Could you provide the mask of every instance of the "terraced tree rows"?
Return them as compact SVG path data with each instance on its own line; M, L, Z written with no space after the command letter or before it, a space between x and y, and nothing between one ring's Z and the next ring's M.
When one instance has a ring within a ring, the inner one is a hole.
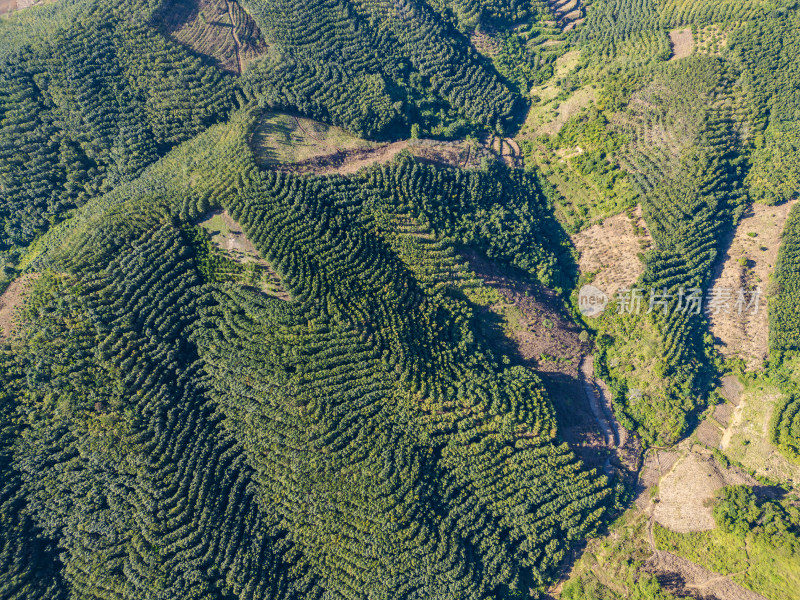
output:
M0 176L2 183L0 214L4 227L0 246L1 280L11 274L20 251L50 226L89 199L136 175L170 148L194 136L234 107L232 81L138 22L119 17L108 9L85 3L87 10L66 26L57 19L45 20L42 29L21 45L16 36L8 35L0 52Z
M135 176L170 149L230 115L231 109L249 102L297 111L371 137L408 136L412 123L428 134L455 136L486 129L511 130L524 102L474 50L445 14L421 1L399 6L384 1L349 5L274 3L252 0L225 4L229 23L219 24L208 3L195 12L184 3L151 0L100 2L96 0L73 0L18 13L0 22L0 176L2 180L0 211L5 233L0 244L0 278L6 283L28 245L77 206ZM239 42L216 48L213 27L239 36ZM220 70L237 47L236 73L248 65L239 79ZM514 13L526 14L531 8L526 4ZM551 58L536 63L545 69Z
M161 597L322 598L495 598L543 588L571 543L596 528L605 512L610 492L604 477L587 471L558 437L552 407L533 372L504 364L474 329L474 315L461 290L471 284L455 256L453 242L479 244L499 260L515 263L544 278L558 279L561 239L548 233L547 202L532 176L503 169L474 173L422 165L409 157L353 177L304 177L257 170L246 139L255 117L242 114L173 152L138 179L85 206L71 225L49 233L34 268L54 270L42 278L20 335L5 352L11 367L0 372L20 431L7 430L16 442L6 464L27 499L19 509L30 525L14 520L14 538L29 544L37 526L43 528L42 553L59 544L62 555L51 586L86 597L126 597L157 589ZM229 266L210 260L186 225L215 206L226 208L281 277L293 300L288 303L213 276ZM70 456L71 469L58 468Z
M654 81L633 94L626 111L615 117L613 125L628 143L616 154L638 189L645 219L657 247L646 255L646 270L640 285L647 295L654 291L669 302L666 312L659 309L642 318L653 319L662 338L656 368L665 385L658 398L639 398L623 385L617 391L620 410L647 439L675 441L687 427L687 417L703 404L704 386L713 372L712 350L706 332L706 314L688 310L685 298L691 289L699 289L704 297L724 236L748 201L742 182L746 169L745 159L750 138L741 135L750 119L748 97L735 67L717 58L696 56L658 68Z
M68 262L72 274L43 276L25 318L39 331L17 341L11 375L4 373L4 388L21 401L15 419L22 424L13 468L25 482L25 512L60 544L60 569L55 573L67 582L60 589L82 597L126 597L147 595L156 590L168 597L222 597L230 594L254 598L290 597L293 591L286 578L287 568L275 554L281 538L253 495L252 470L246 463L238 442L222 427L213 405L204 398L204 373L188 336L198 313L211 303L192 264L190 249L179 230L159 222L161 215L137 213L137 223L130 227L130 211L104 222L89 239L84 239ZM53 400L62 408L53 413Z
M282 57L261 64L248 78L259 94L279 106L288 100L313 109L312 117L332 119L356 132L374 136L388 133L391 129L415 119L415 111L425 111L425 105L449 107L455 110L466 124L472 123L501 130L510 126L521 101L478 58L463 36L453 29L424 1L414 1L397 4L383 0L342 6L335 3L319 2L301 5L290 2L267 3L261 0L243 0L243 5L253 16L266 38L280 50Z

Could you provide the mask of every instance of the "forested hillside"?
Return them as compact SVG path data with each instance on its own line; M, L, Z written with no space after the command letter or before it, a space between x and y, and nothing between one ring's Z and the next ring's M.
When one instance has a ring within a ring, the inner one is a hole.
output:
M574 598L660 600L689 596L792 589L800 549L767 534L796 530L800 455L800 325L797 281L800 175L800 16L795 0L700 1L666 0L57 0L40 5L14 0L0 6L0 389L0 599L96 598L349 600ZM710 306L723 272L736 274L725 315L742 331L756 331L765 344L754 367L722 345ZM745 551L746 569L730 564L749 539L782 560L763 567ZM732 299L761 292L767 308L738 323ZM725 543L717 554L692 543ZM596 304L586 312L584 288Z
M4 532L8 556L3 569L20 569L6 584L6 594L33 595L34 586L49 586L83 596L144 594L155 588L165 597L358 597L481 598L541 588L572 543L597 527L611 499L606 477L586 471L557 437L552 407L532 372L504 365L474 330L472 310L456 284L436 278L436 268L447 269L451 248L427 249L398 225L410 215L447 239L474 245L551 283L561 276L563 240L553 236L546 200L533 177L504 170L469 173L420 165L410 157L349 179L300 177L258 170L245 142L255 117L243 113L167 156L140 178L87 205L68 227L59 227L46 238L34 267L43 270L14 342L4 351L3 387L17 440L4 466L13 525ZM216 206L227 209L281 277L293 300L270 299L233 283L217 284L198 268L198 251L183 228ZM46 581L34 576L39 562L14 558L38 534L43 553L58 545L64 567ZM62 455L73 466L59 469Z

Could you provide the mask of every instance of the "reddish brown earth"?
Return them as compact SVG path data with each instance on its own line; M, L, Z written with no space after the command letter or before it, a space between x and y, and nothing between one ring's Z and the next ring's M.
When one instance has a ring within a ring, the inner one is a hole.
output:
M635 473L641 449L637 440L622 429L613 417L609 395L603 383L594 379L590 344L580 340L581 329L574 321L559 296L523 275L506 271L473 251L463 250L462 254L473 272L488 286L498 291L504 300L504 305L485 308L479 316L481 330L488 340L517 363L535 370L556 410L561 435L586 464L610 475L618 467L627 478ZM513 326L504 328L503 312L513 314L506 321L514 319Z
M27 296L32 285L39 276L37 273L23 275L12 282L6 290L0 296L0 341L11 334L14 322L14 314L17 307L20 306Z

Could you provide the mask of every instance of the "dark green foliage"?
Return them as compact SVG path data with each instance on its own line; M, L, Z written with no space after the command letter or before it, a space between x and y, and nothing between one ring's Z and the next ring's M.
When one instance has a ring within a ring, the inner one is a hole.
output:
M454 111L469 124L502 130L511 128L522 100L510 91L487 64L479 58L466 39L423 0L413 0L398 6L387 0L375 0L366 3L342 4L320 0L299 4L291 0L242 0L275 50L247 74L244 84L249 93L277 108L296 107L315 118L332 121L367 137L395 135L421 116L419 111L426 105Z
M597 528L610 495L604 477L585 470L566 445L558 442L554 413L537 377L527 369L506 367L477 333L472 306L463 299L451 240L476 243L499 259L555 279L560 271L561 242L544 215L548 205L532 176L501 169L472 173L421 165L409 158L347 178L297 176L257 170L245 142L252 116L236 115L229 126L219 126L167 156L142 177L83 207L69 229L53 230L36 265L49 264L61 274L43 277L10 358L16 378L4 374L2 384L18 407L10 416L25 424L11 457L11 472L23 480L30 521L60 545L59 573L73 595L84 597L141 597L156 592L163 598L501 598L545 587L571 543ZM226 208L281 277L294 302L284 302L233 284L214 281L219 266L206 237L188 224L215 207ZM403 224L420 218L441 238L406 234Z
M752 158L753 166L748 176L750 192L755 200L773 203L785 201L795 197L800 189L800 162L798 156L800 149L800 131L797 126L800 115L800 75L796 67L800 58L800 18L795 11L783 18L773 19L749 24L732 35L729 43L732 55L742 63L747 77L751 80L754 102L757 107L759 134L755 141L756 148Z
M771 428L771 441L787 455L796 461L800 461L800 400L797 395L793 393L775 406L773 416L770 424Z
M66 23L46 18L44 32L34 32L20 48L20 40L10 35L5 42L11 47L0 47L0 218L4 227L0 239L0 265L13 266L18 250L90 198L134 177L174 145L186 141L226 114L234 105L232 81L141 23L116 15L109 7L85 1L79 17Z
M12 276L22 250L51 226L91 198L133 178L165 152L229 115L234 106L247 100L296 111L343 126L366 137L405 135L412 123L421 124L429 134L457 135L486 128L511 129L523 102L473 50L466 39L425 2L413 3L392 17L385 17L392 3L356 5L278 3L255 0L244 2L266 34L272 51L249 68L242 79L232 78L163 36L152 16L169 6L162 2L73 0L31 14L32 22L24 21L26 11L0 23L0 219L4 229L0 244L0 281Z
M800 350L800 209L793 207L785 223L772 284L770 289L769 314L769 341L771 358L780 363L785 353Z

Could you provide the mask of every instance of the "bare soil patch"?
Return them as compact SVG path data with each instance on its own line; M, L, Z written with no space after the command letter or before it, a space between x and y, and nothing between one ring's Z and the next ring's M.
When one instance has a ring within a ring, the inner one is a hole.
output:
M614 297L617 290L631 286L644 271L644 265L638 256L653 243L642 216L641 208L637 207L633 213L633 218L627 213L620 213L571 237L572 241L580 254L579 268L582 275L594 274L592 284L607 294L610 299Z
M0 0L0 15L9 13L17 9L17 0Z
M690 56L694 46L694 41L691 29L685 28L687 29L676 30L669 33L672 51L672 55L669 60L676 60Z
M241 264L254 264L256 271L255 283L262 292L285 301L290 301L291 297L283 287L279 276L265 259L260 257L252 242L245 236L240 225L234 221L227 211L221 210L214 210L197 224L207 230L214 245L226 254L233 260Z
M40 6L46 4L50 4L56 0L0 0L0 15L8 14L18 10L29 8L35 6Z
M217 63L219 67L231 73L240 74L246 67L247 63L267 52L267 47L255 22L235 0L172 0L166 3L159 17L164 33L178 42L187 46L197 53L208 57Z
M727 427L730 422L732 414L734 409L733 405L727 402L725 402L716 406L713 414L713 418L723 427Z
M707 420L700 423L695 432L696 439L701 443L712 448L716 448L720 446L721 441L723 434L722 430L714 423Z
M712 293L729 299L723 309L710 314L710 329L723 356L743 358L749 370L760 368L768 355L768 319L767 302L764 295L769 277L775 264L785 221L796 200L779 206L754 205L739 223L728 246L727 251L716 269ZM741 290L745 296L738 295Z
M735 406L738 406L742 392L744 391L744 387L736 375L728 375L722 378L721 383L720 394Z
M11 335L14 323L14 314L16 310L24 301L28 295L31 287L39 276L39 273L30 273L21 276L14 280L0 297L0 340Z
M687 451L675 463L659 483L659 500L654 509L653 516L658 523L671 530L680 533L715 529L715 522L711 513L716 491L727 485L757 485L757 481L739 469L731 467L723 468L710 453Z

